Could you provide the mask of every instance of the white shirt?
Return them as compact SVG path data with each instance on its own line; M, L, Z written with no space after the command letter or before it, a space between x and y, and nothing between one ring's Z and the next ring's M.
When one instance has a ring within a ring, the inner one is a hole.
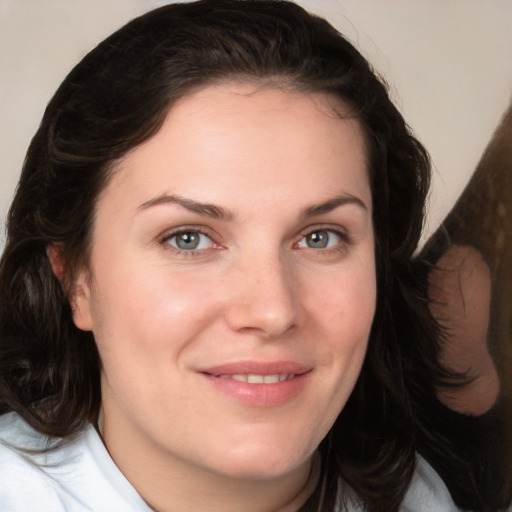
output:
M63 445L43 453L30 454L16 449L16 445L25 449L41 450L50 446L45 437L31 429L17 414L11 413L0 416L0 512L151 512L151 510L113 462L95 429L91 426ZM419 456L415 474L401 508L400 512L454 512L458 511L441 479L424 459Z

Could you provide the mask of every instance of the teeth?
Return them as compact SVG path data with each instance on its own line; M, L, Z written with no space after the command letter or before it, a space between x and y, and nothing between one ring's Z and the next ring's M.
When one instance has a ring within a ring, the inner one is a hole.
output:
M296 374L280 374L268 375L246 374L235 374L233 375L219 375L220 378L230 378L235 380L252 384L271 384L285 381L293 378Z

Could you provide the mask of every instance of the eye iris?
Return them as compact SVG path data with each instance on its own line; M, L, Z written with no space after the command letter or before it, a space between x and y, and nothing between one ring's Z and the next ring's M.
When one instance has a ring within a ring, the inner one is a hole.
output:
M329 240L329 233L325 230L319 230L321 231L316 231L307 235L306 240L308 247L313 248L324 248L328 246Z
M200 241L200 237L198 233L194 232L183 232L176 236L176 244L178 248L185 250L192 250L198 247Z

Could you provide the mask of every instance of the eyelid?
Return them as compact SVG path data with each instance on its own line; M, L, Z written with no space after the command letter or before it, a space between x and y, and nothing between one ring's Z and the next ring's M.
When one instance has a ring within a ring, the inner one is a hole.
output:
M192 255L209 251L211 249L221 249L222 247L220 243L215 240L219 238L209 229L203 226L191 225L185 225L168 229L158 236L158 241L160 245L165 246L166 249L175 251L175 253ZM197 233L207 237L211 240L212 246L204 249L193 249L187 250L176 247L167 242L171 239L183 233Z
M350 235L346 229L338 225L327 224L320 224L316 225L310 226L301 231L293 245L297 247L298 245L305 237L318 231L325 231L333 233L340 238L340 244L334 245L336 246L317 249L310 248L316 252L325 251L329 251L336 250L340 249L340 246L346 246L352 244L352 239ZM303 249L309 249L308 247Z
M335 224L317 224L315 225L311 225L301 230L297 238L301 239L301 238L317 231L322 231L322 230L334 232L341 237L348 240L350 237L349 233L347 229L339 225Z

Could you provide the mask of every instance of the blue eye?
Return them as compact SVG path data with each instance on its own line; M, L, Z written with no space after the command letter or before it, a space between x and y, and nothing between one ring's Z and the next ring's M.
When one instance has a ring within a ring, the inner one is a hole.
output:
M318 229L320 230L313 231L304 236L299 242L297 246L300 248L321 249L326 249L337 246L342 239L340 235L333 230L323 229Z
M190 230L188 231L183 231L166 238L165 242L181 251L191 251L208 249L213 246L213 242L210 237L198 231Z

